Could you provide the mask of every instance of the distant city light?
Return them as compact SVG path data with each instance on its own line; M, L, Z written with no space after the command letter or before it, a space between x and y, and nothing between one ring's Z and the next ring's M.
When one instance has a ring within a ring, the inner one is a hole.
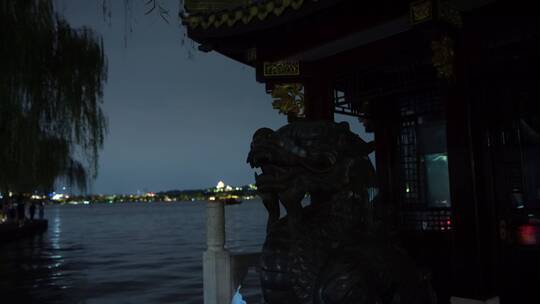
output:
M64 198L64 194L57 194L55 192L51 198L53 200L58 201L63 199Z
M33 200L44 200L48 204L88 205L98 203L107 203L111 204L118 203L142 203L181 202L185 201L202 202L215 201L225 199L249 200L258 198L255 191L256 187L254 184L250 184L242 186L233 186L225 184L223 181L219 181L216 187L205 188L192 190L181 190L154 192L149 192L145 191L138 194L133 193L121 194L92 194L86 195L76 194L72 195L60 190L68 187L58 187L58 191L45 194L35 191L26 195ZM5 197L8 193L0 193Z

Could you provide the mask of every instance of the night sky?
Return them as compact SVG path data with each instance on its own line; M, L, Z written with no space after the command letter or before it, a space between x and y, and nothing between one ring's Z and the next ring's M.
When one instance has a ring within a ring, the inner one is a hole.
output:
M100 0L71 0L57 2L58 11L74 26L89 26L102 35L109 66L108 80L104 92L104 109L109 119L109 133L100 157L99 175L88 190L93 193L134 193L138 191L159 191L175 189L195 189L213 186L220 180L231 185L242 185L254 182L252 169L245 162L252 134L262 126L275 129L286 123L286 118L272 109L270 96L265 93L264 85L255 82L255 70L216 53L201 53L189 42L181 44L183 33L177 18L177 0L170 1L171 16L169 25L155 14L145 15L144 1L133 0L132 18L127 18L133 29L131 33L125 21L123 1L113 1L111 22L104 19ZM350 118L351 128L358 133L363 129L357 121Z

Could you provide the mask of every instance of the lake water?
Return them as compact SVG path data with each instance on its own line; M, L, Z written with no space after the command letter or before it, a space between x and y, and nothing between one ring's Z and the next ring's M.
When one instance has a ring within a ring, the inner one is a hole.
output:
M42 236L0 245L0 303L114 303L202 303L202 253L205 249L205 202L186 202L182 203L149 203L70 205L55 205L46 207L46 217L49 221L49 230ZM266 212L261 202L254 200L237 205L226 206L227 247L232 251L260 252L265 233ZM242 292L247 298L249 304L261 302L257 274L252 270L244 282Z

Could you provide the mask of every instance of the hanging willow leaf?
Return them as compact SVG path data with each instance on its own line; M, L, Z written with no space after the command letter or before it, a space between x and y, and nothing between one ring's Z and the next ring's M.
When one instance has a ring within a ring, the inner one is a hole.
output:
M102 41L88 28L74 29L60 16L55 13L51 0L5 0L0 3L0 64L2 71L0 75L0 191L28 191L38 189L51 189L57 177L65 177L70 181L84 188L88 177L95 177L97 170L98 151L102 147L106 129L106 120L101 107L103 100L103 88L107 74L107 64ZM75 157L80 151L81 157Z

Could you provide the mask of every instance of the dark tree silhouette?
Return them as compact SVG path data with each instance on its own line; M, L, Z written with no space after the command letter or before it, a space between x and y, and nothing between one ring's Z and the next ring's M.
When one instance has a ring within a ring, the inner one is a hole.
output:
M83 190L89 179L97 174L98 152L102 146L106 130L106 119L101 109L103 88L107 74L107 65L102 42L90 28L73 29L60 15L56 14L51 0L2 0L0 6L0 191L15 191L50 190L57 178L63 177Z

